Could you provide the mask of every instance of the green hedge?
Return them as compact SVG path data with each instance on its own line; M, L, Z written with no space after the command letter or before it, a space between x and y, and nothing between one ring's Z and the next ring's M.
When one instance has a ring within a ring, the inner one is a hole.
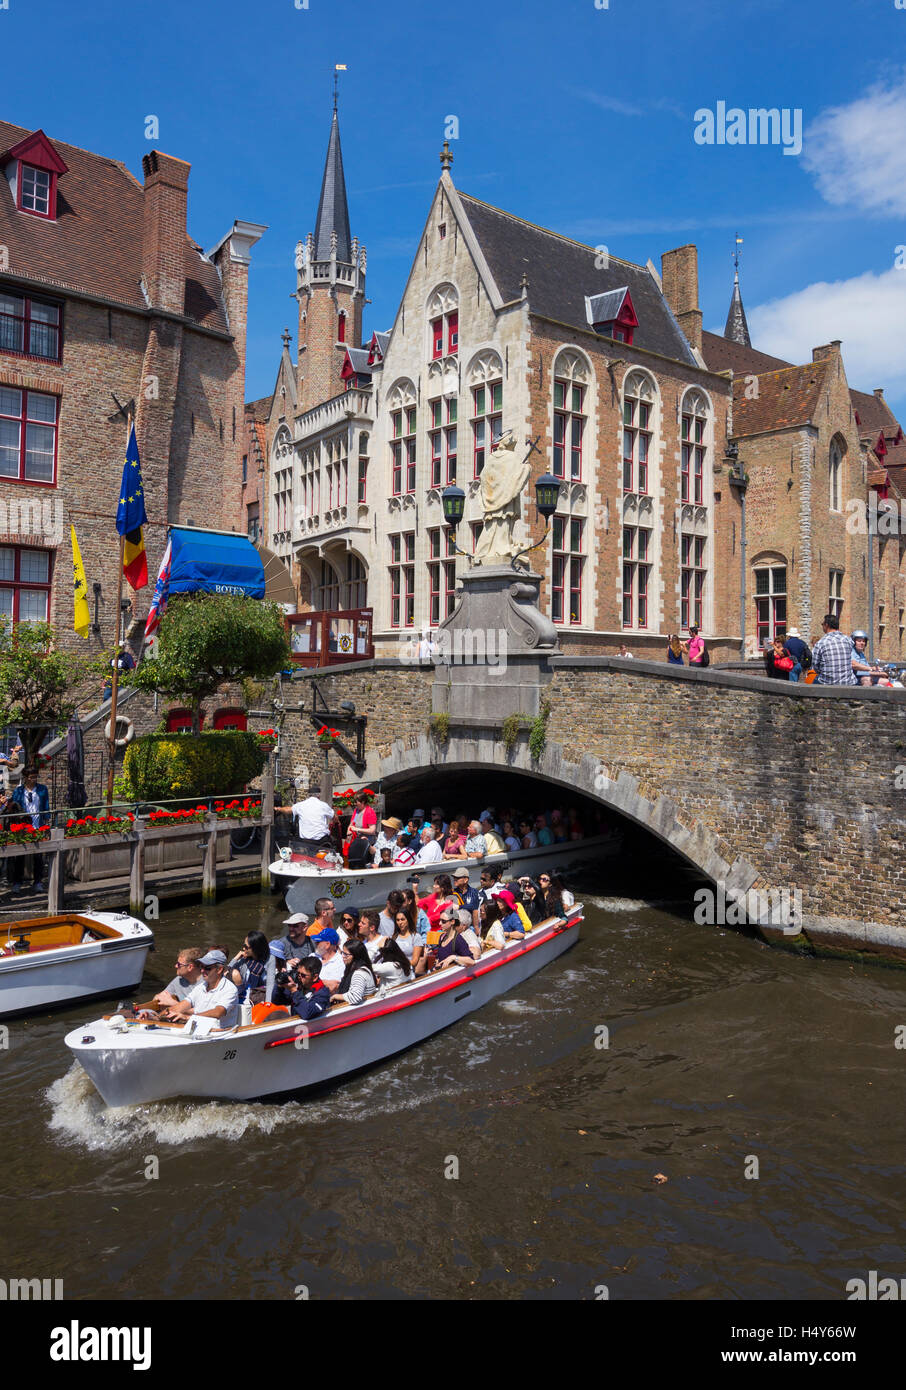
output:
M256 734L225 729L197 734L152 733L137 738L126 750L123 767L123 790L126 798L138 801L162 801L242 792L264 769L267 755Z

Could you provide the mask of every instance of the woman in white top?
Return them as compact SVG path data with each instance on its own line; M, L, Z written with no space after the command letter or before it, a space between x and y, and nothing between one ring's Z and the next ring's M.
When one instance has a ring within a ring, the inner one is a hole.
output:
M561 875L555 871L551 871L549 892L555 897L559 896L560 901L564 910L567 910L575 904L575 896L565 885L564 881Z
M425 940L419 933L413 930L409 915L405 910L399 910L395 916L395 923L394 940L411 965L413 972L418 973L417 968L424 952Z
M480 936L483 949L500 949L506 945L506 939L501 923L501 906L495 899L482 900L480 907Z
M363 1002L376 992L377 986L369 957L364 945L361 941L350 940L342 947L341 954L345 965L344 973L333 999L354 1006Z
M374 973L379 983L385 984L390 987L400 984L413 977L413 971L409 960L397 942L393 939L385 941L374 964Z

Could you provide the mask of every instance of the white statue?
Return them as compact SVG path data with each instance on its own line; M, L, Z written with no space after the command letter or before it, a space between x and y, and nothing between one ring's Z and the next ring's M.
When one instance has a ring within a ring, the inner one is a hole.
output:
M521 496L530 475L531 467L527 457L520 461L515 456L516 438L510 429L498 441L485 464L480 477L480 488L484 514L483 529L475 549L474 559L475 565L509 564L523 547L514 538L516 523L521 519Z

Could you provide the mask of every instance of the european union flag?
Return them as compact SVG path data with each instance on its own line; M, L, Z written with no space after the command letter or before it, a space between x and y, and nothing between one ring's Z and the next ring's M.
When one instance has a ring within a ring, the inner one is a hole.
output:
M133 423L127 447L116 519L116 531L125 538L124 551L124 573L130 584L136 590L146 586L148 582L147 558L145 550L142 528L147 520L139 455Z

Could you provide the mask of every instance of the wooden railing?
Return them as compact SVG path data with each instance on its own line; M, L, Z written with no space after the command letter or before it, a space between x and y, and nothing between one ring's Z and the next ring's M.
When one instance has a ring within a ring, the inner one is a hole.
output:
M48 914L57 914L63 911L64 893L63 855L72 851L118 845L128 845L130 853L129 909L136 916L144 911L145 849L147 844L173 837L176 832L173 827L159 828L148 825L143 817L136 817L131 833L67 837L63 826L53 826L48 838L31 845L7 845L1 853L7 858L38 854L51 857L47 882ZM260 828L260 870L262 887L269 886L269 867L273 853L274 785L273 773L269 769L264 773L261 797L261 816L238 819L220 818L210 811L204 821L188 823L182 829L204 838L201 891L202 901L209 902L216 898L217 868L217 837L225 830ZM227 797L213 798L226 801Z

